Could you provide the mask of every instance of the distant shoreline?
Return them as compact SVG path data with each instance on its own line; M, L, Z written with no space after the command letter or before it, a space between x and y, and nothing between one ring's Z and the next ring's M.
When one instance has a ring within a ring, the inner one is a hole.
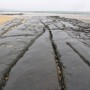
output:
M28 16L58 16L67 18L71 18L80 20L87 23L90 23L90 12L64 12L60 11L62 12L56 11L22 11L24 12L20 11L16 11L12 12L13 11L8 12L10 11L2 12L1 10L0 15L7 15L11 16L15 15L19 16L17 15Z
M90 12L85 12L79 11L81 12L77 11L0 11L0 13L13 13L11 12L16 13L50 13L55 14L53 13L58 14L77 14L86 15L90 15Z

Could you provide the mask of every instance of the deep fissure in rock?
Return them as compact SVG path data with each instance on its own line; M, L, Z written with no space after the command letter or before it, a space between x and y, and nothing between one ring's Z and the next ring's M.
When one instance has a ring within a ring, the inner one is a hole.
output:
M48 30L49 30L50 38L50 39L52 46L54 52L55 60L57 67L58 79L60 87L61 85L61 90L66 90L66 87L63 73L63 69L62 65L63 67L61 60L60 59L60 55L57 49L56 43L55 45L53 38L53 35L48 25L45 25L45 23L43 23Z

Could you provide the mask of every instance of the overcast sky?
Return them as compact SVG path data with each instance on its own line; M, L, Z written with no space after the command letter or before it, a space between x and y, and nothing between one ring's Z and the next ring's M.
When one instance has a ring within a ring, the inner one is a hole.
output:
M0 0L0 9L4 9L7 10L5 9L14 10L20 10L35 11L90 11L90 0Z

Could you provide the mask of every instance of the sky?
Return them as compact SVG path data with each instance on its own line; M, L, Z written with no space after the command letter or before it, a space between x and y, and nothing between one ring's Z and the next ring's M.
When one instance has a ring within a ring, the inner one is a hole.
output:
M17 10L32 11L79 11L90 12L90 0L0 0L0 9L11 10Z

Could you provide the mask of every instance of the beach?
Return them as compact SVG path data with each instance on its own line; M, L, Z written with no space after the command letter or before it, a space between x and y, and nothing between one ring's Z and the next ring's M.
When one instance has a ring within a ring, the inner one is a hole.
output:
M13 19L14 17L15 16L5 15L0 15L0 24L2 24Z
M62 14L41 13L25 13L22 15L13 15L6 16L8 15L2 16L1 14L0 37L0 90L90 90L90 38L90 17L86 15Z
M24 13L23 11L24 15L29 16L27 15L32 16L57 16L69 18L77 19L87 23L90 23L90 15L85 14L87 15L83 14L64 14L52 13Z
M90 15L80 14L64 14L50 13L31 13L27 12L29 13L22 12L24 15L21 16L57 16L69 18L80 20L87 23L90 23ZM18 15L0 15L0 24L2 24L7 21L10 20L11 20L16 17L21 17ZM10 13L11 13L11 12L10 11ZM14 12L13 11L13 13L14 13ZM18 11L18 13L19 13L19 12Z
M76 19L80 20L87 23L90 23L90 15L85 15L73 14L62 14L59 16L63 17Z

